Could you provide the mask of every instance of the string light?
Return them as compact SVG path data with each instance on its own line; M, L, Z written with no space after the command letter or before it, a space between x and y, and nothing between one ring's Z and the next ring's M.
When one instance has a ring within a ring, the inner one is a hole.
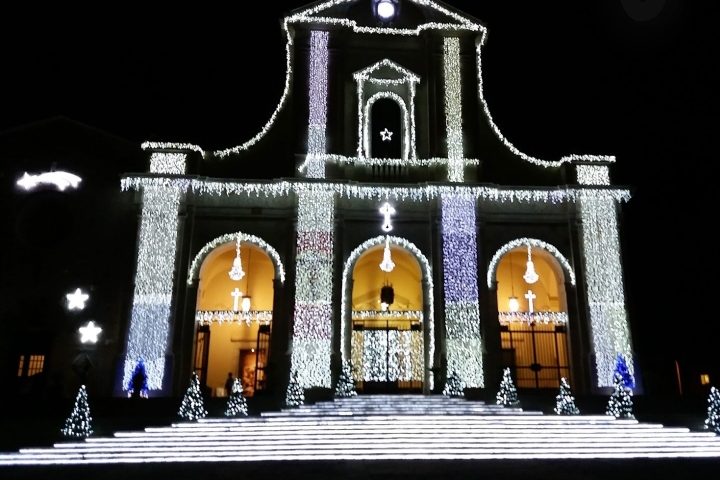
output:
M273 261L276 275L283 284L285 280L285 270L283 264L277 251L260 237L242 232L238 232L223 235L214 239L203 246L194 258L188 271L187 280L187 285L192 285L199 274L199 270L202 263L209 253L218 247L236 241L240 241L252 244L258 247L266 253Z
M160 185L143 186L142 207L132 310L124 365L122 385L128 386L138 359L143 359L148 377L148 389L153 390L162 390L169 329L171 300L173 295L178 229L178 211L184 192L176 183L170 181ZM166 153L169 157L167 162L156 158L157 165L170 165L177 160L174 153Z
M429 342L425 358L425 368L428 386L431 391L434 387L434 377L433 373L435 344L434 339L434 304L433 295L434 289L432 271L429 261L415 245L407 240L396 236L378 236L364 242L351 252L344 266L342 280L341 307L341 322L340 341L343 361L352 358L353 365L360 365L355 361L359 359L356 353L352 351L349 341L353 338L349 334L351 327L351 311L349 300L352 296L350 282L355 264L360 257L369 249L385 243L388 238L391 244L398 246L412 253L419 263L423 277L423 294L427 305L428 319L426 324L427 336Z
M354 372L356 381L392 382L399 381L423 381L422 359L423 355L422 347L423 343L422 332L409 330L359 330L352 332L353 354L358 360L357 367Z
M327 96L328 92L328 49L329 33L322 31L312 31L310 41L309 121L308 146L308 156L310 160L307 171L307 176L313 178L325 178L325 163L316 156L326 153Z
M563 312L498 312L498 317L500 325L506 325L518 323L530 324L542 324L565 325L568 323L568 318L567 313Z
M371 310L352 310L351 315L352 320L368 320L372 319L393 321L396 320L408 320L422 322L424 317L423 312L421 311L401 311L395 310L391 311Z
M213 323L221 324L228 323L243 323L247 325L256 324L266 325L271 323L273 316L272 310L266 311L234 311L230 310L218 311L208 311L198 310L195 315L195 321L200 325L209 325Z
M467 387L484 387L484 381L477 272L477 251L475 197L470 196L446 195L441 198L443 250L443 261L447 362L447 371L456 373Z
M295 300L295 312L292 351L292 374L297 376L299 384L304 387L331 387L330 366L332 331L332 312L334 233L334 220L335 194L331 191L319 191L301 192L298 198Z
M610 185L609 171L609 167L605 166L585 165L576 165L577 177L578 184L591 185Z
M187 143L158 142L157 142L145 141L147 142L142 143L141 148L144 150L187 150L197 152L204 156L205 154L202 148L196 145Z
M545 250L556 258L568 275L570 284L574 286L576 283L575 273L567 260L557 248L550 244L541 240L523 237L510 241L497 250L493 256L489 264L486 278L488 288L492 289L494 279L499 262L505 254L514 249L520 247L531 246Z
M603 387L612 386L617 354L622 354L628 361L628 368L633 374L632 350L629 327L625 307L623 280L615 202L597 195L593 190L582 191L579 203L582 226L582 244L585 269L585 278L596 366L598 386Z
M460 49L458 37L445 37L443 45L444 56L443 56L445 95L446 137L447 145L447 152L449 160L448 169L448 181L453 182L464 182L464 164L463 160L464 154L462 128L462 103L461 80Z

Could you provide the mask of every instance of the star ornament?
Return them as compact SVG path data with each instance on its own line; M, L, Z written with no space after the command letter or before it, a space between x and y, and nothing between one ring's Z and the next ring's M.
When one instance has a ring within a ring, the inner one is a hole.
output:
M67 310L82 310L86 307L86 303L89 298L88 294L83 292L79 287L74 292L66 294L67 306Z
M98 339L98 335L102 332L102 328L98 327L93 321L89 321L84 327L80 327L78 330L81 336L80 341L82 343L97 343Z
M388 142L392 140L392 138L393 132L388 130L386 127L384 130L380 132L380 135L383 142L388 141Z

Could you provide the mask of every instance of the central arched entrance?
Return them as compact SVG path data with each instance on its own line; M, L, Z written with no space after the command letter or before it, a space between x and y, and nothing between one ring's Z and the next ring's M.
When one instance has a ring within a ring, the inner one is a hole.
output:
M241 277L233 279L229 274L237 255L237 235L230 235L219 238L207 245L198 255L192 265L199 277L195 318L196 331L193 360L193 368L200 378L202 384L212 396L227 396L226 383L229 375L242 381L245 395L251 398L256 392L266 389L268 380L266 373L272 327L274 292L274 282L277 272L284 273L274 250L256 237L240 234L240 266L243 273Z
M363 393L388 393L423 392L428 386L426 366L430 357L428 344L431 343L432 321L426 318L432 310L430 297L431 287L426 280L429 276L429 266L424 256L410 243L396 237L379 237L360 246L346 263L343 294L343 333L344 357L351 360L358 390ZM384 271L380 267L388 252L394 265L391 271Z

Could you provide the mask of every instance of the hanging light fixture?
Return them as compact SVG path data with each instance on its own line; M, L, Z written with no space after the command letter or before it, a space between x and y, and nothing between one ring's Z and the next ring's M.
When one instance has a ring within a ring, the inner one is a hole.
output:
M528 243L528 259L526 264L527 266L526 270L523 276L525 282L529 284L533 284L537 282L539 277L535 270L534 264L532 260L531 247Z
M519 303L518 299L514 294L514 286L512 264L513 264L512 259L512 254L509 254L510 268L510 277L511 291L511 295L508 300L508 307L509 311L514 313L519 310Z
M383 259L379 266L382 271L389 273L393 271L395 264L392 260L390 247L389 242L389 236L386 236L386 241L384 249Z
M381 288L380 295L381 304L383 307L383 311L386 311L389 307L389 306L393 304L394 300L394 289L391 284L386 284Z
M243 271L240 252L240 236L238 236L236 244L236 256L233 262L232 267L228 273L229 276L232 280L237 281L241 280L245 276L245 272Z
M249 277L251 269L252 248L248 248L248 259L247 264L248 270L248 274L245 279L246 281L246 289L245 289L248 294L242 298L241 307L243 312L246 313L250 312L251 308L251 298L249 294L250 292L250 288Z

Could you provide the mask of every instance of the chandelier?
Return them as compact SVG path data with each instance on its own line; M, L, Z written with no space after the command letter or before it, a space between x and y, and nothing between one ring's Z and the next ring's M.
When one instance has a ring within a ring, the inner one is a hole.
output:
M231 280L238 281L242 279L245 275L245 272L243 271L240 252L240 237L238 236L236 244L236 257L234 258L232 266L228 274Z
M534 264L532 260L531 247L532 246L528 245L528 259L526 264L527 266L526 271L523 276L525 282L529 284L533 284L538 281L539 277L535 270Z
M386 241L384 249L383 259L379 266L382 271L389 273L393 271L395 264L392 260L390 247L389 244L389 237L386 237Z

